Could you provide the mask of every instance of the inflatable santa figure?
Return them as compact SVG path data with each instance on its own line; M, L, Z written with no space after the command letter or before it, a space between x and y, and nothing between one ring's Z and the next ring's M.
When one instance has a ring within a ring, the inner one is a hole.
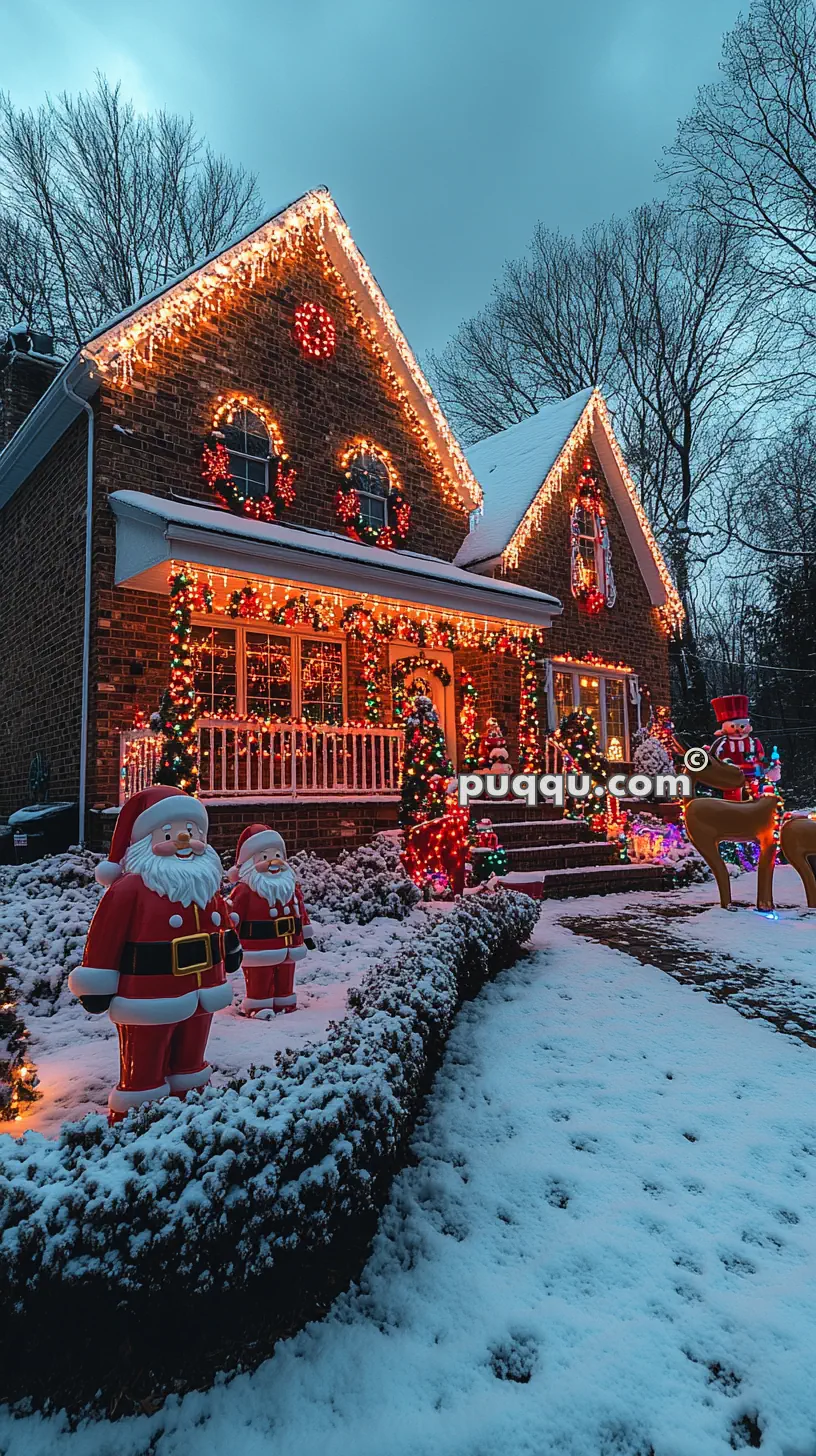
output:
M69 975L69 987L90 1013L107 1012L119 1031L120 1077L108 1100L110 1122L119 1121L130 1109L172 1093L180 1095L205 1085L211 1076L205 1053L213 1013L231 1004L232 991L225 974L239 970L242 952L221 889L221 859L207 843L208 820L205 805L176 788L155 786L137 793L122 806L113 835L110 858L97 867L96 878L107 887L89 928L82 964Z
M480 772L494 774L506 774L512 772L505 739L498 722L495 718L491 717L488 721L485 731L480 742L479 752Z
M720 761L727 762L740 769L746 779L749 796L758 797L760 781L765 773L764 761L765 755L761 740L753 735L748 713L748 696L739 694L714 698L711 704L719 724L711 748L712 755ZM731 800L741 800L742 789L724 790L724 798ZM772 781L780 777L779 767L775 765L766 775Z
M228 874L235 887L230 897L243 950L243 965L246 987L243 1011L250 1017L265 1009L288 1013L296 1011L297 1000L294 990L295 963L314 947L308 916L295 874L287 862L285 844L280 834L263 824L253 824L244 829L238 841L235 864Z

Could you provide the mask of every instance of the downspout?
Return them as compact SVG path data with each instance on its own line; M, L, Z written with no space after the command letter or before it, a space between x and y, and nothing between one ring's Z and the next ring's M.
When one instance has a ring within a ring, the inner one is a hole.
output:
M70 387L67 375L62 384L66 395L86 412L88 422L87 441L84 576L83 635L81 689L80 751L78 805L78 838L80 846L84 847L86 834L87 764L90 655L92 527L94 470L94 413L91 404L76 394Z

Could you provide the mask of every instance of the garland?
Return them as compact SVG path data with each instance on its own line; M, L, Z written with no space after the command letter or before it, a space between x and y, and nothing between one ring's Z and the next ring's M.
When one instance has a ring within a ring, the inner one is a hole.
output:
M527 648L521 652L521 677L519 731L519 746L520 768L526 772L537 772L540 765L540 727L539 704L541 687L536 656L533 649Z
M161 702L159 713L164 740L156 782L178 787L191 794L196 792L198 782L195 723L196 696L190 649L193 611L212 613L213 607L213 593L209 585L200 585L183 570L170 577L171 617L170 646L170 680Z
M583 470L571 505L570 526L571 548L570 574L572 595L590 614L596 615L605 607L612 608L616 600L616 588L612 564L608 528L603 504L597 482L591 472L593 466L588 456L584 461ZM595 541L600 544L602 560L600 585L588 575L580 550L581 527L580 514L583 509L593 517Z
M213 431L202 455L202 476L219 501L234 513L269 522L276 520L278 504L286 508L294 502L296 471L290 465L278 424L265 408L245 396L235 396L220 402L213 419ZM274 453L271 458L274 463L275 477L268 492L259 500L242 494L231 472L229 453L221 436L221 425L231 425L237 413L244 410L252 412L261 419L267 431Z
M365 439L358 439L342 455L340 462L344 475L344 482L337 491L335 505L338 518L350 537L363 543L393 550L397 537L404 541L410 529L411 506L398 484L398 477L389 453L381 447ZM391 489L386 499L386 523L378 528L372 526L362 518L359 494L354 483L353 461L361 454L367 454L380 461L387 471Z
M463 759L463 768L465 772L475 772L479 766L479 733L476 725L477 715L478 693L470 673L466 668L460 668L460 686L462 697L462 706L459 717L464 746Z
M444 664L419 656L412 656L399 659L391 666L392 701L393 715L395 722L403 721L406 695L405 687L406 679L410 673L422 668L433 674L445 688L451 684L451 674Z

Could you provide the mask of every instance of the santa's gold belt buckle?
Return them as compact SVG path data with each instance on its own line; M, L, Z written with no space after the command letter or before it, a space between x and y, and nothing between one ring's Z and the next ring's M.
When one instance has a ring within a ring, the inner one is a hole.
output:
M293 936L295 932L295 918L292 916L277 917L276 924L276 935L279 937Z
M172 965L172 975L181 976L193 973L199 973L212 968L212 945L209 935L203 934L194 934L189 936L179 937L171 941ZM179 948L185 946L191 946L195 945L199 946L204 958L191 964L179 964Z

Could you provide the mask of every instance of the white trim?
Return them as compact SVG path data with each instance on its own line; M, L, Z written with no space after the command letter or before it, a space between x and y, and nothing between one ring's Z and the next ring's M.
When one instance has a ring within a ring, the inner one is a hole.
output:
M298 1005L297 1004L297 998L296 994L283 997L274 997L274 1008Z
M455 672L453 652L447 649L423 648L415 644L389 642L388 647L389 679L389 690L391 685L390 674L392 666L398 661L404 658L423 658L430 663L437 662L447 669L451 679L447 685L442 684L432 673L432 698L435 686L441 703L442 711L440 715L449 758L455 769L457 764L457 719L455 705Z
M199 1003L197 990L192 990L177 997L144 999L115 996L110 1005L109 1012L110 1019L116 1024L129 1025L165 1025L183 1022L194 1015Z
M244 579L269 578L308 587L342 591L355 599L372 594L388 599L497 621L547 627L563 609L557 597L501 579L483 577L435 557L359 544L340 534L252 520L204 505L182 503L137 491L114 491L107 499L116 519L116 584L168 595L168 566L174 561L187 561Z
M204 1011L212 1013L227 1008L233 1001L233 987L228 981L223 984L211 987L203 987L198 990L198 1003Z
M281 835L276 831L270 828L265 828L244 841L240 848L237 861L240 865L263 849L272 848L277 849L283 858L286 854L285 845Z
M68 989L77 997L89 995L115 995L118 988L119 978L119 971L112 969L97 968L80 965L71 972L68 978Z
M123 1113L141 1106L150 1101L157 1100L169 1095L170 1091L169 1082L165 1082L161 1086L149 1089L130 1090L115 1088L110 1091L108 1098L108 1106L111 1111Z
M282 963L288 959L295 960L301 959L309 953L304 944L281 949L251 950L243 949L242 966L247 967L260 967L277 965Z
M274 1009L274 996L264 998L255 998L245 997L242 1003L242 1009L246 1011L249 1010Z
M144 837L155 829L175 818L188 818L206 833L208 826L208 817L205 805L200 800L180 792L169 793L153 804L144 809L137 817L132 828L131 837L132 842Z
M548 720L553 726L550 731L557 730L560 722L556 708L554 676L559 673L573 677L573 705L581 708L579 676L591 674L599 679L599 695L600 721L597 726L599 730L599 747L602 752L606 751L608 740L608 728L606 710L606 680L611 679L623 683L622 701L624 722L624 740L622 746L624 761L628 761L631 753L631 738L633 730L630 719L630 704L626 686L627 678L630 682L635 676L631 668L606 666L602 667L575 659L557 660L550 658L551 669L547 676L547 698Z
M210 1080L212 1073L212 1067L207 1063L203 1068L197 1071L185 1073L168 1073L168 1081L171 1092L175 1092L192 1090L205 1086Z

